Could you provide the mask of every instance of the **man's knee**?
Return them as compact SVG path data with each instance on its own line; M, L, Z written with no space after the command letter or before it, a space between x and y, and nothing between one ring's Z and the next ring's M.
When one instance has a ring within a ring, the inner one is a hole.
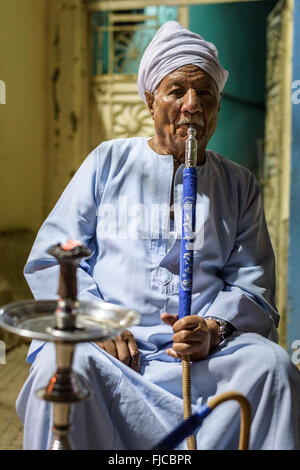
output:
M278 378L287 379L290 375L295 373L295 368L287 352L280 346L274 342L265 338L258 334L245 332L246 333L236 333L224 348L224 354L232 353L233 363L233 369L239 371L239 374L245 374L248 378L252 377L254 379L259 380L263 377L277 380Z
M289 355L281 346L270 340L262 337L256 334L245 334L250 336L252 341L248 343L249 349L247 348L247 353L251 359L252 367L256 367L263 374L283 379L288 379L295 371L295 367L293 364Z

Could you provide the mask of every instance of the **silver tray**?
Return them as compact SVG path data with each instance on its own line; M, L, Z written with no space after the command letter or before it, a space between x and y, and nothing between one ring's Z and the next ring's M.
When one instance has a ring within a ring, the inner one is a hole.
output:
M39 301L31 300L26 300L9 304L0 308L0 327L12 333L23 337L47 341L75 343L79 342L96 341L102 341L117 336L130 326L138 324L140 320L140 315L133 310L126 309L114 304L102 302L79 302L79 306L76 309L76 329L71 332L55 329L55 311L58 303L54 300L43 300Z

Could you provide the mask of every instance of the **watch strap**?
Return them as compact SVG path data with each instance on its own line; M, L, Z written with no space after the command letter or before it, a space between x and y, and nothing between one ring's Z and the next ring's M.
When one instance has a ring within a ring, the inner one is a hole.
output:
M220 338L220 342L227 338L227 337L231 336L236 329L232 324L224 320L217 317L212 316L203 317L206 319L204 320L210 319L215 321L219 326Z

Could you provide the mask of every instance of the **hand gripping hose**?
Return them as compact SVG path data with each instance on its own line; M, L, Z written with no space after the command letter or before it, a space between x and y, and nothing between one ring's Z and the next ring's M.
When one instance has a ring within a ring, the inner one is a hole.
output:
M218 395L210 400L204 405L198 408L188 419L184 421L164 439L155 446L155 450L167 450L174 449L188 436L200 428L203 421L213 410L215 408L222 403L229 400L234 400L238 401L240 405L241 417L239 445L239 450L247 450L249 446L251 419L251 408L249 402L245 396L235 391L230 391Z
M183 194L182 217L182 233L180 259L179 307L178 315L179 319L191 313L191 301L193 278L193 247L195 239L195 220L197 192L197 174L196 170L197 158L197 149L196 130L191 127L188 130L188 136L186 144L185 161L185 167L183 173ZM191 414L191 393L190 362L189 355L182 356L182 384L184 415L184 419L188 419ZM196 450L196 444L194 436L188 436L187 440L188 450Z

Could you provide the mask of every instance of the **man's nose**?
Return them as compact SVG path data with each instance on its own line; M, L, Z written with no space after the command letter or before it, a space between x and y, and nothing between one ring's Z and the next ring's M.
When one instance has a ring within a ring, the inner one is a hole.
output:
M194 89L188 89L183 98L183 104L181 110L182 114L190 113L188 114L193 114L202 110L202 106L199 97Z

